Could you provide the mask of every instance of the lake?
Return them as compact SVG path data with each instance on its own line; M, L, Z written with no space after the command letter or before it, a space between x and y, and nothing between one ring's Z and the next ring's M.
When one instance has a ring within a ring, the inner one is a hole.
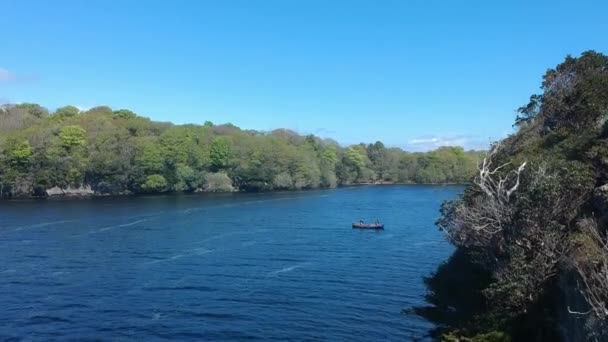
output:
M0 339L48 340L52 339L157 340L330 340L371 341L424 339L434 325L421 318L401 313L401 309L424 303L425 288L422 279L449 257L453 249L434 225L442 200L456 197L462 186L387 185L354 187L329 190L259 194L214 194L73 200L29 200L0 202ZM385 224L385 231L354 230L350 223L362 218L372 221L379 217Z

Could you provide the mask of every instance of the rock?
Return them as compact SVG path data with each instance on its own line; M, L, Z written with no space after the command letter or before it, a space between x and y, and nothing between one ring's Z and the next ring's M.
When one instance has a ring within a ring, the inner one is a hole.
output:
M54 188L47 189L46 192L47 196L54 196L63 195L64 193L62 189L58 187L52 187Z
M205 176L205 183L202 189L205 192L233 192L236 190L232 183L232 181L226 173L222 172L216 173L210 173Z
M76 189L70 186L64 189L58 187L54 187L46 190L46 194L50 197L57 196L66 196L70 197L83 196L91 196L95 194L90 185L82 185Z

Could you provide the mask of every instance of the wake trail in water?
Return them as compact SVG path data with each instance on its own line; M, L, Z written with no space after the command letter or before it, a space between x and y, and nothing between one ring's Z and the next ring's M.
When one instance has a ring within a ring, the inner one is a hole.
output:
M251 204L264 203L268 202L281 201L289 200L293 199L297 199L299 197L284 197L286 198L281 198L262 200L258 200L242 202L242 204L248 205Z
M106 231L118 228L121 228L131 226L151 220L149 219L142 219L140 220L139 220L123 224L112 226L105 227L91 233L97 233Z
M213 250L209 250L201 247L202 248L197 248L193 249L185 250L181 253L171 256L167 258L144 262L143 265L152 265L160 263L168 262L177 260L186 257L194 255L201 255L208 254L213 252Z
M424 242L419 242L412 244L415 246L421 246L432 245L440 243L442 241L428 241Z
M248 234L252 234L270 231L267 229L258 229L256 230L243 231L231 232L225 233L213 236L194 242L193 244L200 244L230 236Z
M178 213L185 214L206 210L211 210L223 208L227 208L236 207L244 205L248 205L262 203L291 200L293 199L306 198L304 197L285 197L281 198L258 200L253 200L235 203L231 203L222 205L217 205L205 207L198 207L190 208L178 211ZM312 196L315 197L326 197L330 195L320 195L318 196Z
M201 248L195 248L187 251L195 254L200 255L207 254L213 252L213 250L210 250L203 247L199 247Z
M305 263L301 263L289 266L276 271L271 271L273 272L268 273L267 277L271 277L276 276L282 273L286 273L306 266L312 264L309 262L303 262Z
M59 221L45 222L31 225L18 227L13 231L19 231L24 229L39 228L55 225L59 224L73 222L77 220L63 220Z
M143 265L151 265L175 260L180 259L184 257L195 255L203 255L211 253L218 250L212 250L205 247L196 247L198 248L187 249L183 250L181 254L178 254L167 258L144 262ZM192 244L197 245L202 244L219 239L230 236L244 234L253 234L268 231L268 229L259 229L255 230L240 232L230 232L213 236L197 241ZM256 241L248 241L241 244L241 246L250 246L258 243Z
M196 242L193 244L199 244L215 240L230 236L237 234L243 234L239 232L229 232L231 233L227 233L221 234L203 239Z

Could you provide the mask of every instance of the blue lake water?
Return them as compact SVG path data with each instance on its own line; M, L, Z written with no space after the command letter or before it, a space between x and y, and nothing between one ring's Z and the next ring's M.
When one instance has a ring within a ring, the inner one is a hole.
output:
M369 186L317 191L258 194L235 194L101 198L85 200L32 200L0 202L0 339L51 340L245 340L326 340L373 341L423 338L434 325L418 317L401 314L401 309L424 303L425 288L422 280L454 251L434 225L441 201L455 197L463 188L456 186L414 186ZM386 225L385 231L354 230L350 222L364 218L373 222L378 216Z

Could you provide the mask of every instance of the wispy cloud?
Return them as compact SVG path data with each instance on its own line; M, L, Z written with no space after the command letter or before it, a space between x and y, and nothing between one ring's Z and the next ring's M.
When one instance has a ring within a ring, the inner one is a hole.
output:
M467 150L474 149L478 150L487 149L493 139L487 138L485 139L478 136L470 135L446 135L444 136L430 135L415 138L408 141L404 146L407 151L417 152L433 150L445 146L460 146Z
M17 80L17 78L16 74L5 69L0 67L0 82L5 83L12 82Z
M0 84L9 84L26 82L38 80L38 76L34 75L27 75L16 73L0 66Z

